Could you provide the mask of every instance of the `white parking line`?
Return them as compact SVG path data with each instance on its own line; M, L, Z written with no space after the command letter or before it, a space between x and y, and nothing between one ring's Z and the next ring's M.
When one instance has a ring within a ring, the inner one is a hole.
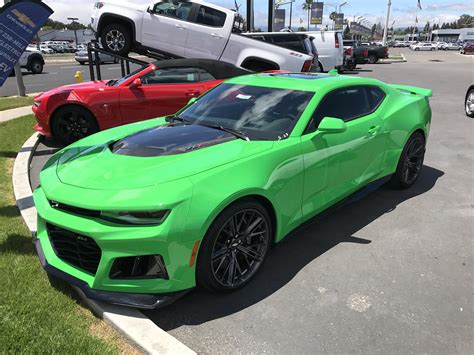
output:
M72 66L68 66L60 67L60 69L65 69L74 68L83 67L79 65L74 65Z
M118 67L115 67L111 68L107 68L107 70L119 70L122 68Z

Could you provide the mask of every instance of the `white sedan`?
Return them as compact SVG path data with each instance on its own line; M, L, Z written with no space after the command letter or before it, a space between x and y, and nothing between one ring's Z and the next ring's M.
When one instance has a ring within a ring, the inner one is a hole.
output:
M414 51L432 51L436 50L436 48L433 44L429 43L419 43L411 47Z

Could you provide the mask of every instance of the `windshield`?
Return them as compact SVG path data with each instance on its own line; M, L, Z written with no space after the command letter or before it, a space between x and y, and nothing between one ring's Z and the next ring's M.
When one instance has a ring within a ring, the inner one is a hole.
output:
M137 74L141 71L145 69L143 67L134 71L127 75L116 81L112 81L112 85L110 86L118 86L120 85L127 80L133 76Z
M196 103L179 113L179 118L189 123L206 125L215 125L241 132L251 140L280 140L288 137L303 112L314 95L314 92L241 85L221 84L198 100Z

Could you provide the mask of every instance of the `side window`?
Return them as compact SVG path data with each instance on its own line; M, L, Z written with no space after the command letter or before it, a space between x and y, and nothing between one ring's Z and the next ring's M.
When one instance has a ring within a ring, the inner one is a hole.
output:
M191 2L183 0L172 0L174 1L161 2L154 5L153 9L153 13L160 15L174 18L182 20L187 22L193 4Z
M367 87L366 89L368 94L370 107L371 111L373 111L378 108L378 107L382 102L385 98L385 94L384 91L377 87Z
M223 27L225 23L226 17L225 13L206 6L201 5L199 8L198 15L196 21L196 23L208 26L215 27Z
M199 82L199 68L166 68L155 70L145 75L141 78L143 85L175 84Z
M214 76L208 72L202 69L199 69L200 75L199 81L209 81L216 80Z
M308 126L304 134L310 133L316 130L323 118L328 117L332 117L339 118L347 122L352 120L369 114L374 111L383 100L385 96L384 92L378 88L374 87L367 87L361 86L359 87L352 87L335 90L324 97L316 109Z

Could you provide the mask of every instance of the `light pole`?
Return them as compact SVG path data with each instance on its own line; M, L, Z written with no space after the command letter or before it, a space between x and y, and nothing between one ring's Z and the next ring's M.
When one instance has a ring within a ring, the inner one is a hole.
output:
M389 21L391 6L391 0L388 0L387 8L387 12L385 25L385 29L384 29L382 45L385 46L386 46L388 31Z
M341 13L341 8L349 3L345 2L341 4L339 4L338 9L338 11L336 12Z
M280 8L278 7L285 5L290 4L290 10L289 27L291 31L292 23L292 7L293 3L297 0L292 0L288 1L280 0L275 5L276 8Z
M71 21L71 24L75 27L73 27L75 38L75 43L76 47L78 45L77 30L76 26L74 25L74 21L80 20L78 19L80 18L71 17L66 18Z

